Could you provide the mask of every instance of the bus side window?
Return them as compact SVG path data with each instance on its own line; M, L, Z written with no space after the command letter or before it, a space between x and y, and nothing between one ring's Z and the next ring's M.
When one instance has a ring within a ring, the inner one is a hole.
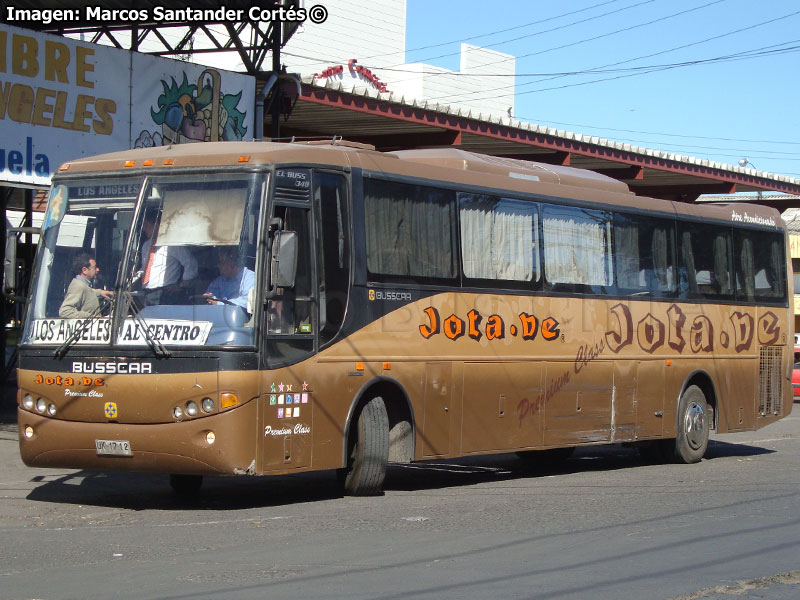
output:
M736 229L734 233L734 260L736 276L736 299L747 301L776 301L785 299L785 276L783 243L783 237L777 233Z
M304 208L276 206L274 216L282 219L284 231L295 231L298 237L298 252L295 284L294 288L279 288L275 297L268 302L268 334L312 334L313 330L312 266L310 252L310 233L309 210Z
M314 174L314 200L318 214L318 229L321 245L319 256L320 273L319 277L320 345L324 344L334 339L342 325L348 300L350 264L350 241L348 227L347 181L343 176L331 173L319 172Z

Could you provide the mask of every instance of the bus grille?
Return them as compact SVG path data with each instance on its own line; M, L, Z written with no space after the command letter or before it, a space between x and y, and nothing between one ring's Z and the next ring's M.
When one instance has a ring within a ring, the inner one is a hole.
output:
M761 346L760 351L759 380L759 415L780 414L782 407L782 362L783 348L779 346Z

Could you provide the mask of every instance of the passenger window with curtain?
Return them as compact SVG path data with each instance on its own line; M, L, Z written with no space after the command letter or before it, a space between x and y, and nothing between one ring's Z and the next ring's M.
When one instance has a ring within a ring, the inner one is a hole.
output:
M379 280L390 280L400 278L410 278L428 280L452 280L456 278L455 232L455 191L374 179L364 179L364 193L367 263L369 275Z
M657 297L668 297L674 294L676 287L674 222L667 220L638 215L615 214L613 233L614 261L617 287L621 293Z
M696 223L679 223L680 292L682 296L690 298L733 299L733 292L731 250L731 235L729 227Z
M545 205L542 212L544 252L544 275L550 289L557 291L590 291L596 293L609 293L613 284L611 241L611 214L605 211L550 205Z
M539 229L538 206L533 203L484 195L459 193L459 216L461 231L461 254L464 275L467 279L511 282L513 287L533 287L527 284L540 281L540 263L538 233Z
M734 233L734 243L736 282L736 299L749 302L784 302L786 298L786 285L784 240L782 234L762 231L750 231L736 229Z

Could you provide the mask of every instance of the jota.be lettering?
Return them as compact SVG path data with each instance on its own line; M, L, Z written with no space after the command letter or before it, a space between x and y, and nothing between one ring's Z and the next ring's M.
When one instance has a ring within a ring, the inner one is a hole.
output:
M422 311L427 315L429 322L419 326L420 333L426 340L442 332L448 339L456 340L465 335L478 342L485 334L486 340L504 339L507 331L513 337L519 335L525 340L534 340L540 332L543 339L549 341L557 339L560 334L559 323L554 317L548 317L540 321L536 316L525 313L518 314L519 326L513 322L506 330L506 322L498 315L491 315L485 319L479 312L473 309L468 312L465 320L453 314L442 321L436 308L430 307Z
M78 94L73 98L65 91L7 81L0 79L0 119L8 119L19 123L109 135L114 131L112 115L116 113L116 101L85 94ZM41 44L37 38L0 30L0 74L9 74L26 78L39 78L43 73L45 81L94 89L94 83L88 79L94 68L94 64L88 60L94 55L95 49L75 45L73 54L67 44L52 40L46 40Z

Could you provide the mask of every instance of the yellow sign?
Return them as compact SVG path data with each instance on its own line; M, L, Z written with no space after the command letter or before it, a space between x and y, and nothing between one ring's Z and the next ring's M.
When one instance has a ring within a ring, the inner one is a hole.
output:
M116 403L112 402L106 402L104 407L104 411L107 418L112 419L116 418L118 412Z
M790 250L791 258L800 258L800 234L790 234Z

